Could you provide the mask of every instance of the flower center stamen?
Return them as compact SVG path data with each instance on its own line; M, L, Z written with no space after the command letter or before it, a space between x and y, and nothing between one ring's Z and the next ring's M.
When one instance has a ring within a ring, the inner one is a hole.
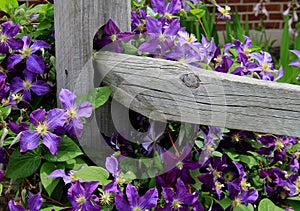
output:
M29 47L25 47L23 50L22 55L22 59L26 58L27 56L31 55L31 48Z
M48 130L48 126L44 123L39 123L39 124L36 129L37 133L43 136L44 134L45 136L45 134Z
M172 203L172 208L175 209L176 209L176 210L181 208L183 203L181 200L177 199L175 199Z

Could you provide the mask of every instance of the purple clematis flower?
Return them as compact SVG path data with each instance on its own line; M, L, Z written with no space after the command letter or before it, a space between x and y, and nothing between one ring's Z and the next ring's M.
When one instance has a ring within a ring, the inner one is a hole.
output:
M231 17L230 12L231 8L229 6L225 5L225 7L221 7L220 5L217 5L218 17L222 20L231 20Z
M22 93L24 100L30 101L31 99L31 91L35 93L36 95L40 96L44 95L50 91L50 87L48 83L42 80L35 80L36 76L36 75L29 71L25 70L23 71L24 79L24 80L19 77L16 77L12 79L11 84L11 89L13 93L16 93L22 90L23 91Z
M299 68L300 68L300 50L291 50L289 51L293 53L299 58L295 60L290 63L289 65L292 66Z
M72 205L72 210L75 211L97 211L102 210L100 206L96 204L99 200L97 196L92 193L96 190L97 186L98 188L99 182L94 181L90 182L81 183L77 181L69 188L67 197L68 199Z
M143 43L139 46L139 50L142 52L147 52L157 56L158 55L163 55L165 54L167 50L174 46L174 38L177 34L180 29L180 20L178 19L174 19L166 26L164 26L162 22L157 19L151 17L147 17L146 20L146 24L147 32L150 36L150 39Z
M9 49L16 50L20 49L23 45L23 41L21 39L17 38L13 38L19 31L20 25L18 24L13 24L12 21L8 21L1 24L2 28L1 32L0 33L0 53L4 54L8 54L9 53Z
M193 193L190 193L185 185L181 180L179 177L176 184L176 191L171 188L167 187L163 187L163 193L166 203L164 207L165 208L159 208L155 210L160 211L168 211L172 210L181 211L188 211L190 207L199 206L197 203L199 192L197 191Z
M149 210L156 206L158 199L158 192L156 188L152 188L147 191L143 196L139 197L138 191L137 191L136 187L129 183L126 188L126 193L128 201L128 202L121 196L116 194L115 198L115 202L116 208L120 211L134 211Z
M6 78L7 80L7 75L5 73L1 72L0 73L0 101L1 101L6 98L7 98L10 90L10 86L8 84L7 86Z
M37 109L30 114L30 123L36 128L33 130L27 130L23 131L20 137L20 144L21 152L26 152L26 151L35 149L38 145L41 138L42 139L42 143L50 150L51 154L56 155L61 141L61 137L49 131L54 130L63 127L68 117L68 115L64 110L60 109L54 109L50 110L46 113L45 109Z
M191 150L190 146L186 145L183 149L179 157L175 155L168 151L165 153L164 157L165 169L169 169L171 167L176 166L166 173L166 180L172 183L176 182L177 178L181 178L181 180L185 183L190 184L194 184L195 182L191 175L190 174L190 170L194 170L200 167L200 165L198 161L192 161L191 158Z
M77 107L76 100L76 96L70 91L66 89L62 89L60 92L59 97L60 100L65 109L67 110L68 118L65 128L73 137L79 138L82 136L82 132L83 128L82 118L87 118L91 116L92 112L92 104L88 102L84 101L78 106Z
M31 41L29 36L25 36L22 38L24 45L23 43L23 47L20 51L19 49L19 54L13 54L8 57L8 60L7 69L11 69L16 65L25 59L26 61L26 68L27 70L37 74L43 74L46 66L45 65L43 58L35 54L34 53L43 48L50 48L50 45L46 43L47 42L40 40L36 40L31 46Z
M108 183L103 189L103 191L108 192L114 193L119 195L122 196L123 194L120 188L124 183L125 181L126 180L119 176L121 175L122 170L118 168L119 163L118 162L117 158L113 157L115 156L111 156L106 158L106 169L111 173L114 178L112 182Z
M39 211L42 205L42 200L43 200L40 193L38 193L34 195L29 192L28 203L28 210L33 211ZM8 204L8 207L10 211L26 211L26 209L22 206L17 204L12 200L10 200Z
M120 30L114 22L110 19L109 19L107 23L105 25L103 29L104 31L104 36L99 39L100 38L96 36L94 40L94 48L100 49L104 47L105 45L107 48L107 50L120 53L123 52L123 48L121 44L121 40L123 42L127 42L131 40L134 37L135 33L131 32L120 32Z
M257 60L259 65L258 66L253 68L249 68L249 71L254 72L258 72L262 80L269 80L273 81L274 80L274 76L275 75L271 74L276 72L273 67L272 59L271 55L267 52L261 51L261 53L253 53L249 55L252 57L252 58Z
M235 47L238 52L239 53L243 53L248 56L251 52L250 46L251 48L252 44L252 40L249 37L244 35L244 42L242 42L239 40L235 39L234 42Z
M140 8L139 9L138 11L131 12L131 29L137 33L145 33L146 31L146 27L145 22L147 14L146 11L145 11Z
M84 181L73 175L76 173L76 172L85 167L83 164L81 167L76 170L68 170L58 169L52 172L48 177L49 178L57 178L61 177L63 180L65 184L67 184L77 181L84 182Z
M151 4L154 11L158 13L163 15L162 19L160 19L164 22L165 20L170 21L173 19L173 15L177 13L182 9L181 5L180 0L170 0L170 1L167 5L165 1L157 0L151 0Z

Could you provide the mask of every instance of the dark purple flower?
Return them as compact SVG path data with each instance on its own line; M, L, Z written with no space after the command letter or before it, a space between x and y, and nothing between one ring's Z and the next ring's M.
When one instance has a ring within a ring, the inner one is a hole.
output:
M247 57L251 52L250 46L251 48L252 44L252 40L249 37L244 35L244 42L242 42L239 40L235 39L234 42L235 47L239 54L240 53L244 53Z
M94 202L98 202L98 198L92 193L95 191L99 184L99 182L93 182L95 181L81 183L77 181L69 188L68 192L68 196L67 197L70 202L72 206L72 210L75 211L97 211L101 210L101 207Z
M1 101L6 98L7 98L10 90L10 86L8 84L7 86L6 78L7 80L7 75L5 73L1 72L0 73L0 101Z
M30 115L30 120L31 124L35 127L34 130L26 130L22 132L20 139L20 147L22 152L27 152L25 151L36 149L41 139L43 144L50 150L51 154L56 155L61 141L61 137L49 131L54 130L63 127L69 115L64 110L60 109L54 109L50 110L46 113L45 109L39 109L34 111Z
M145 22L147 14L146 11L145 11L140 8L138 9L140 10L131 12L131 29L137 33L145 33L146 31L146 27Z
M160 211L168 211L172 210L183 211L191 210L188 208L192 207L197 206L199 205L197 204L199 192L197 191L193 193L190 193L184 183L178 178L177 182L176 183L176 190L173 189L168 187L163 187L163 193L166 203L163 208L159 208L155 210Z
M29 192L28 201L28 210L33 211L39 211L42 205L43 200L40 193L38 193L34 195ZM8 204L8 207L10 211L26 211L26 210L23 206L19 205L18 205L12 200L10 200Z
M298 58L290 63L289 65L292 66L299 68L300 68L300 50L290 50L290 52L294 53Z
M22 93L24 100L30 101L31 99L31 91L35 93L36 95L40 96L44 95L50 91L50 87L48 83L42 80L34 80L36 79L36 75L29 71L25 70L24 72L23 70L24 80L19 77L16 77L12 79L11 84L11 89L13 93L16 93L22 90L23 91Z
M147 191L144 195L140 197L136 188L136 187L129 183L126 188L126 194L128 201L128 202L121 196L116 194L115 198L115 202L116 208L120 211L134 211L149 210L156 206L158 198L158 192L156 188L152 188Z
M106 46L107 50L120 53L123 52L123 48L121 44L121 40L123 42L127 42L131 40L133 38L134 34L133 32L120 32L120 31L116 24L110 19L109 19L107 23L105 25L103 29L104 32L104 36L99 39L97 36L95 37L94 42L95 48L100 49Z
M0 33L0 53L4 54L8 54L10 49L15 50L22 48L23 44L23 42L21 39L17 39L13 38L19 31L20 25L18 24L13 24L12 21L8 21L1 24L2 28L1 32Z
M70 91L66 89L62 89L60 92L59 97L60 100L65 109L67 110L68 118L65 128L73 137L80 138L82 135L83 126L82 119L90 117L92 113L92 104L88 102L84 101L85 102L81 102L79 106L77 106L76 101L76 96Z
M23 42L23 49L19 50L19 54L13 54L8 57L8 60L7 69L11 69L20 62L25 59L26 61L26 68L27 70L37 74L43 74L46 66L45 65L43 58L35 54L34 53L43 48L50 48L50 45L45 42L46 41L38 40L34 41L32 45L31 46L31 41L29 36L25 36L22 38Z
M24 122L22 122L18 124L12 121L8 120L8 125L12 132L16 133L14 134L18 134L22 131L30 129L29 128L29 126Z
M194 170L200 167L199 161L195 161L191 160L191 149L188 145L183 148L183 149L179 157L175 155L168 151L164 154L164 159L165 169L169 169L171 167L176 166L166 173L166 178L169 182L174 183L176 182L177 178L181 178L182 181L187 184L194 184L195 182L191 175L190 174L190 170Z
M223 55L221 62L220 61L218 68L217 66L216 71L226 73L228 72L233 63L233 61L230 57L225 55L224 57Z

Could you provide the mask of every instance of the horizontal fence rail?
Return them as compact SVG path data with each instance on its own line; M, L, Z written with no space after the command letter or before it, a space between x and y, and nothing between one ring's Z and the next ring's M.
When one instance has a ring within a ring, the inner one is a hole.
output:
M300 86L294 85L260 80L216 72L202 69L178 62L152 58L106 52L98 52L94 54L94 65L95 73L100 74L98 80L103 82L111 87L113 91L113 98L125 106L154 119L164 121L176 121L224 127L228 128L300 137L300 113L299 109L300 103Z

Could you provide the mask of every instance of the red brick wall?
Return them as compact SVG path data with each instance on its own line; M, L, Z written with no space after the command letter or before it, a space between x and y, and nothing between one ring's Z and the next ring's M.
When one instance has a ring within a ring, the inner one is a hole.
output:
M266 29L282 29L284 24L283 16L282 13L287 9L289 0L270 0L266 3L265 4L267 10L269 14L269 17L266 17L260 14L257 16L255 16L255 12L253 10L256 4L260 2L260 0L217 0L217 3L223 7L226 3L231 7L231 11L234 12L236 8L237 9L239 13L240 19L243 24L246 18L246 14L248 15L249 23L250 28L253 29L258 27L260 22L260 19L263 18ZM220 22L219 27L218 25L218 30L223 30L225 27L225 23Z

